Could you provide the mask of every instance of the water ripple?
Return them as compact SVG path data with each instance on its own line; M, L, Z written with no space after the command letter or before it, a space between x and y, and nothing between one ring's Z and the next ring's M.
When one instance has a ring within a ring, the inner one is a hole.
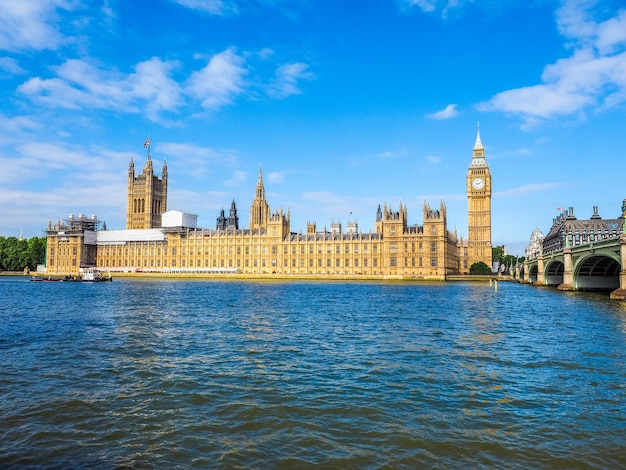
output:
M417 467L532 468L626 467L626 308L599 296L568 294L513 284L502 285L497 293L482 284L331 283L118 281L101 285L27 283L18 278L0 279L0 290L5 301L0 313L0 468L276 468L413 468Z

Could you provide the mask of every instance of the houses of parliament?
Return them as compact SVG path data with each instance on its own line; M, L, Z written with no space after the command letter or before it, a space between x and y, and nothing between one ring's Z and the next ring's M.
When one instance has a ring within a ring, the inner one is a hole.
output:
M164 162L160 177L155 173L150 152L142 172L137 175L132 157L128 168L128 193L125 230L110 230L94 216L70 215L68 219L47 222L46 273L52 275L78 275L87 267L113 273L165 273L171 275L215 275L350 278L444 280L447 276L467 273L472 264L482 261L491 267L491 176L478 129L471 159L466 176L466 188L468 200L468 238L464 239L448 229L447 210L444 202L433 208L425 202L423 208L423 225L409 225L408 208L401 203L397 208L379 205L375 214L375 232L361 233L356 222L348 223L344 229L340 223L331 223L329 231L309 222L304 233L291 231L289 210L271 209L266 197L262 171L260 169L250 212L249 228L240 228L236 202L232 201L228 215L222 210L216 220L215 228L198 228L196 214L167 210L168 168Z

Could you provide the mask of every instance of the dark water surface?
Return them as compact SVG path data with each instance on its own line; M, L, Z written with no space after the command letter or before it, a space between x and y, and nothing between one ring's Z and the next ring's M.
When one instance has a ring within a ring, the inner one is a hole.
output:
M502 467L511 468L617 468L626 466L626 305L602 296L559 292L502 282L497 293L484 283L310 283L116 280L106 284L32 283L23 278L0 278L0 468L309 468L421 468Z

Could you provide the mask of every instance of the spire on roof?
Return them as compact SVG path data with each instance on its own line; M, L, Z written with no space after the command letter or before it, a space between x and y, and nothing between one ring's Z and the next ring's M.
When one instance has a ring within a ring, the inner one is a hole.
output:
M257 183L256 194L256 198L259 199L265 199L265 193L262 174L262 166L260 166L258 182Z
M484 150L483 144L482 144L480 136L480 124L478 121L477 126L477 134L475 143L474 148L474 150Z

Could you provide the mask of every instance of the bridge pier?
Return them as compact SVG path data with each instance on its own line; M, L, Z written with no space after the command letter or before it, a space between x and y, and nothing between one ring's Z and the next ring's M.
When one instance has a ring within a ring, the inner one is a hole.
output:
M626 300L626 232L623 231L620 237L620 262L621 268L619 276L620 286L617 290L613 291L610 295L610 299Z
M540 254L537 259L538 269L537 276L537 280L532 284L535 286L544 286L545 284L545 270L543 253L540 253Z
M571 291L575 290L573 280L573 269L572 250L569 246L563 249L563 254L564 258L563 263L564 264L563 281L557 288L558 290L567 291Z

